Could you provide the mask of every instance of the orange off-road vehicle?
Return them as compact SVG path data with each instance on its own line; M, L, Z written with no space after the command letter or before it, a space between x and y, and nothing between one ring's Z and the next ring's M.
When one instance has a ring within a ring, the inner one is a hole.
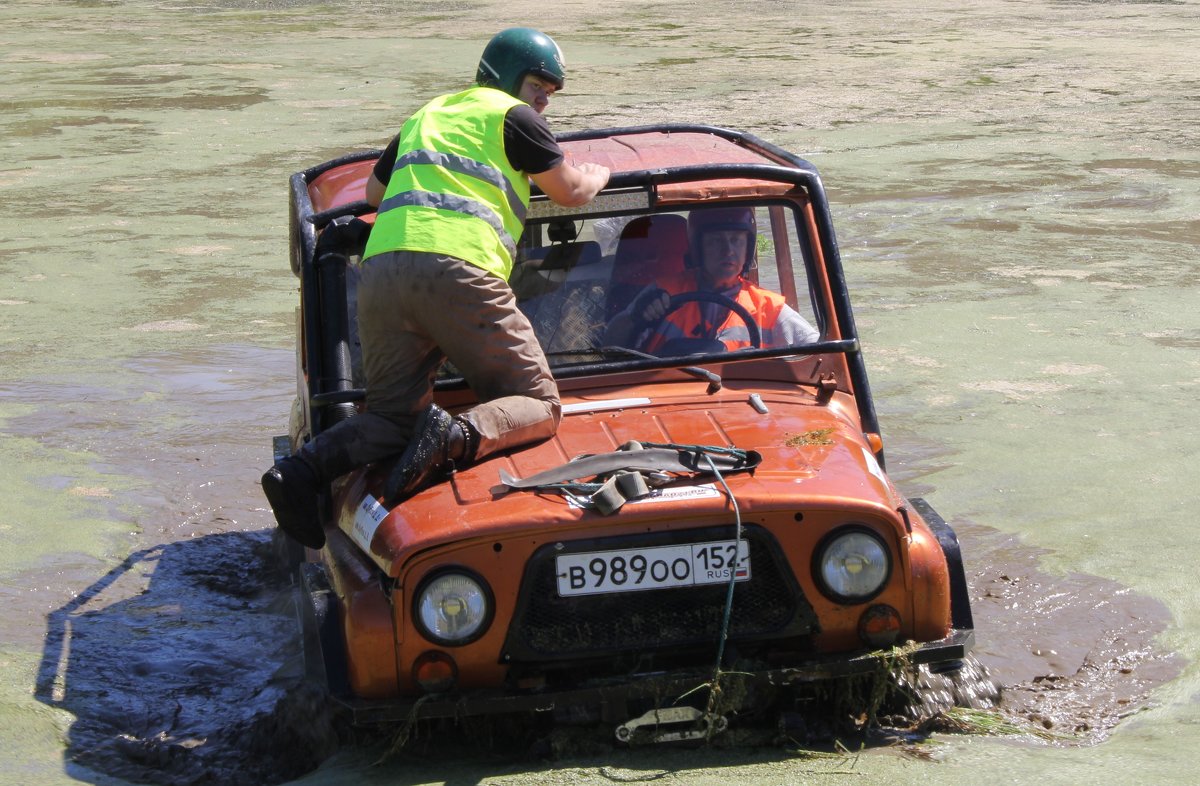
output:
M488 458L396 505L386 498L388 461L337 479L322 498L327 545L300 557L307 654L335 700L361 722L535 711L611 724L618 740L680 739L716 733L740 718L796 707L819 683L879 669L881 651L908 668L948 672L960 667L973 642L973 626L959 548L953 531L923 500L904 497L885 473L883 445L822 180L811 164L752 135L712 127L669 125L587 131L558 137L569 160L601 163L614 173L607 188L585 207L566 210L535 194L510 283L538 333L562 393L563 419L554 439ZM379 152L348 155L294 175L291 182L291 263L300 281L297 397L288 438L276 438L276 454L285 454L363 405L354 313L356 266L372 217L363 186ZM810 329L803 335L759 323L743 302L713 293L676 293L669 306L726 325L734 341L685 334L645 349L651 324L615 345L608 328L644 289L699 263L688 219L734 206L752 214L754 252L743 278L778 295ZM435 385L436 402L451 414L473 404L473 393L447 364Z

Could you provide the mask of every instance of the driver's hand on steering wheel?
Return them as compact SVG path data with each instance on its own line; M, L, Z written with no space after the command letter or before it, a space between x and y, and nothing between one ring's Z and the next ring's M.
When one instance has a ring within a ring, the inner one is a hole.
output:
M671 300L670 294L665 290L660 288L648 288L635 299L631 307L630 312L638 326L646 326L660 321L667 312L669 308Z

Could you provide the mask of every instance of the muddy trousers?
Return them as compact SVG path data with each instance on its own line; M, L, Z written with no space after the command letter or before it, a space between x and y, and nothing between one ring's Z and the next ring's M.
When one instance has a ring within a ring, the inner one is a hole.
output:
M553 436L561 416L558 390L532 326L517 306L512 290L505 281L463 260L426 253L400 251L377 255L364 261L358 292L358 318L367 390L365 411L335 425L304 445L298 453L325 484L352 469L399 454L411 439L416 416L433 402L433 380L447 358L482 403L460 413L479 436L474 458L481 459L496 452Z

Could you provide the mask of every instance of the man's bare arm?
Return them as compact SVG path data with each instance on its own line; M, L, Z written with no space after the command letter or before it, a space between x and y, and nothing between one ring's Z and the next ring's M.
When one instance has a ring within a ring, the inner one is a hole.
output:
M589 162L573 165L565 161L550 170L530 176L534 183L555 203L568 207L578 207L588 203L607 183L610 175L609 168Z
M384 196L387 187L372 174L369 177L366 186L366 201L373 207L378 207Z
M610 171L604 166L586 162L575 166L564 162L549 170L530 177L550 199L558 204L569 207L582 206L591 200L607 183ZM375 208L382 200L387 187L371 173L366 184L366 201Z

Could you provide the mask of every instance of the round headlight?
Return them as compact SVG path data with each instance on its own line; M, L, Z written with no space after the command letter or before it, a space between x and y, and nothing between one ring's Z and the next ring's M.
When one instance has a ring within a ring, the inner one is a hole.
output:
M428 639L439 644L453 646L466 644L482 636L490 623L493 605L490 590L482 579L466 572L453 571L440 573L425 581L416 596L414 607L416 622L423 635Z
M842 531L827 538L818 549L815 566L821 588L831 599L845 603L861 603L871 598L881 590L890 575L890 561L887 548L878 536L862 528Z

